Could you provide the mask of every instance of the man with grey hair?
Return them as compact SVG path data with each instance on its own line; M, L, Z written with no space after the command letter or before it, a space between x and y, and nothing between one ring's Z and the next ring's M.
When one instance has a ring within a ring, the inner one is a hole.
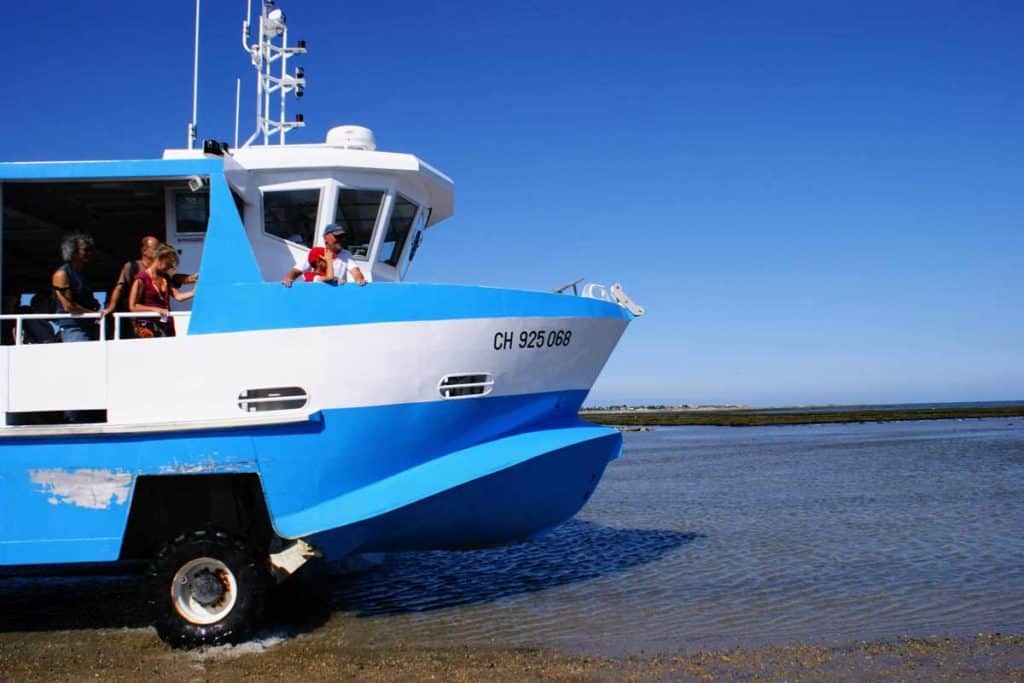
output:
M85 233L72 233L64 237L61 243L61 255L64 263L52 274L51 283L54 293L57 313L76 314L95 313L101 308L81 272L91 259L94 248L94 239ZM63 342L91 341L96 325L95 320L69 317L57 320Z

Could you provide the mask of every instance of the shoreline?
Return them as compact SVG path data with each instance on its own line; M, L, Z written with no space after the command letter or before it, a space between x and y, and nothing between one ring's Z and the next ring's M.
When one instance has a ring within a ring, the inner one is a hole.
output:
M564 653L543 648L478 646L369 648L346 645L344 638L315 631L303 636L195 651L174 651L162 644L150 629L103 629L99 630L0 634L0 678L7 680L81 680L85 678L146 678L152 681L182 681L244 678L319 681L339 680L398 681L433 679L452 681L505 680L611 681L632 680L740 680L763 679L798 681L858 679L887 680L925 679L932 680L1020 680L1024 675L1024 635L987 634L958 638L905 638L893 641L855 642L833 645L794 645L669 652L616 657Z
M742 427L746 426L798 425L958 419L1007 418L1024 418L1024 404L1010 406L984 407L913 408L858 410L823 410L811 412L799 409L727 409L703 410L683 409L614 411L584 410L579 413L581 418L591 423L612 426L672 426L693 425Z

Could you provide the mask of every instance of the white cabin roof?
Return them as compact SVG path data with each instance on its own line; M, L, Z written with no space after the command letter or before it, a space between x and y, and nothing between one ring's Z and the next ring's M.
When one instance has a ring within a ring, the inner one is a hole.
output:
M431 210L429 225L433 225L451 216L454 211L454 181L439 170L412 154L346 148L324 143L314 144L259 145L230 150L225 156L244 170L257 172L274 171L278 172L299 171L351 171L379 173L393 175L415 175L429 195ZM205 157L201 150L169 149L164 151L163 159L192 159Z

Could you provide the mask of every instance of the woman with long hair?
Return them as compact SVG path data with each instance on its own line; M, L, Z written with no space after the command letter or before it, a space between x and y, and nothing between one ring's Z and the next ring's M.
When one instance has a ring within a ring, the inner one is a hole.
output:
M129 307L132 312L152 312L159 315L159 320L148 318L135 318L135 332L136 338L165 337L175 336L174 321L169 316L169 302L171 297L180 302L191 299L196 291L182 292L172 285L172 276L179 260L177 251L171 245L161 244L155 250L153 260L148 267L140 271L133 282L129 296Z

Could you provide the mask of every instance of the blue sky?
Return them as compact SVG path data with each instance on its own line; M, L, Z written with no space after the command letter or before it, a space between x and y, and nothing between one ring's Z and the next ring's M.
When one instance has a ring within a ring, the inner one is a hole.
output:
M1024 399L1024 48L1024 6L1017 2L683 2L345 3L283 0L293 38L307 38L307 95L289 112L303 112L309 125L291 140L317 142L333 124L356 123L374 128L381 149L414 152L456 179L456 216L429 233L410 279L548 289L580 276L608 284L617 280L650 314L632 324L591 395L592 402L793 404ZM192 1L145 3L113 1L20 3L5 8L15 87L5 97L0 159L144 158L183 144L191 109ZM204 0L202 17L200 136L233 139L234 77L243 76L243 139L252 128L253 77L239 40L244 1Z

